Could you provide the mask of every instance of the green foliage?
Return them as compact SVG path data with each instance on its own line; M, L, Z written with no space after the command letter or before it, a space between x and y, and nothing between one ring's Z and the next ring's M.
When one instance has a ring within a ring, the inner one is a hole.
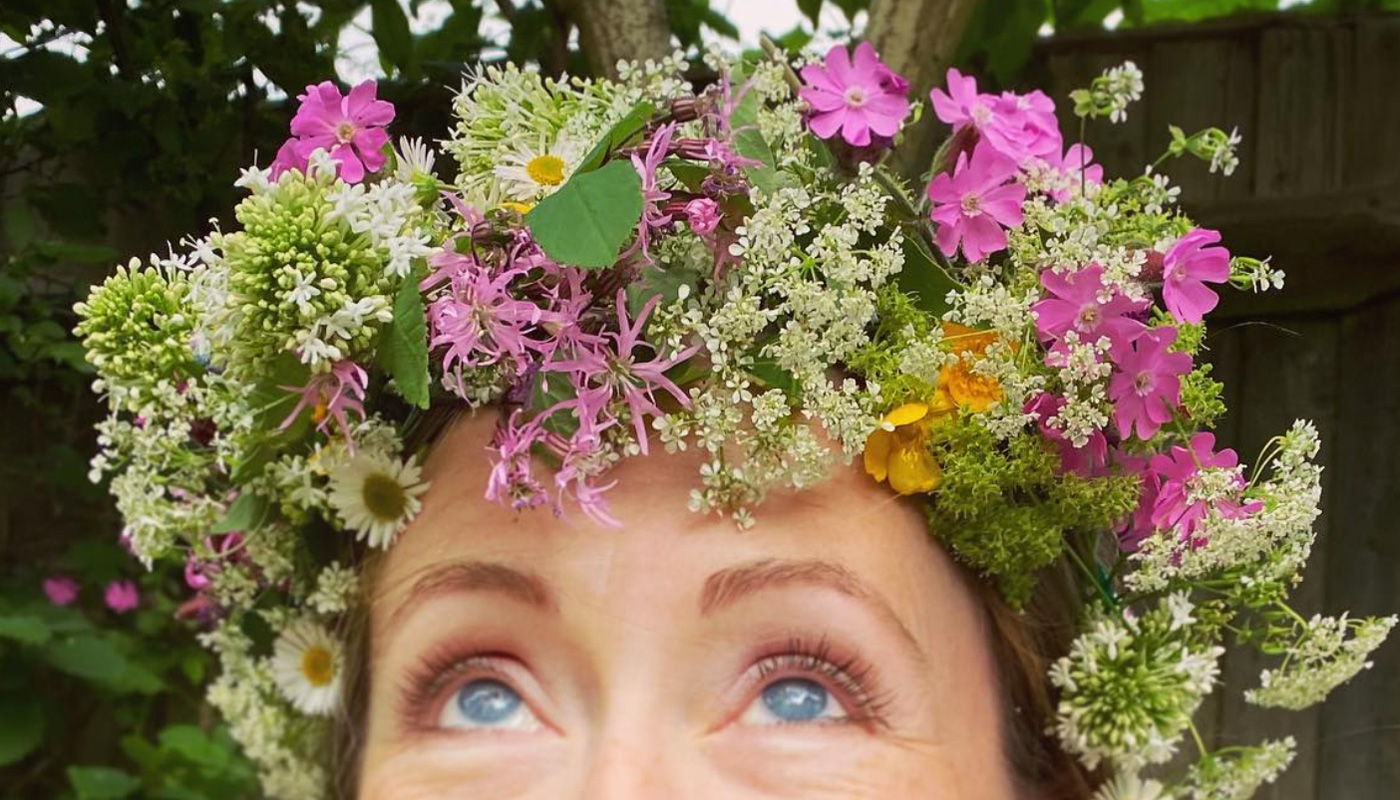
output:
M1059 457L1050 444L1035 433L1022 432L1003 443L984 427L958 418L934 426L930 432L930 446L943 471L943 482L927 512L932 533L941 539L956 555L980 573L996 580L1007 600L1015 607L1023 606L1034 589L1036 572L1058 560L1072 535L1107 530L1136 507L1139 486L1136 477L1119 476L1091 478L1059 473Z
M1182 378L1181 393L1182 406L1186 416L1195 424L1204 427L1214 427L1216 421L1226 413L1227 409L1222 397L1224 385L1210 377L1214 365L1206 363L1199 366Z
M918 377L904 373L901 369L902 360L912 342L929 334L936 321L902 286L887 285L879 290L877 300L878 326L869 343L861 347L849 360L849 367L868 381L880 384L882 396L889 407L896 407L906 402L925 402L933 395L934 387Z
M375 355L392 378L399 394L410 403L424 409L428 408L430 397L430 384L426 312L422 294L418 287L420 277L417 272L407 278L395 296L392 321L385 329Z
M640 177L628 162L614 161L595 171L576 175L530 211L526 218L534 237L546 254L558 262L588 268L602 268L614 265L625 240L634 230L641 216L643 204Z

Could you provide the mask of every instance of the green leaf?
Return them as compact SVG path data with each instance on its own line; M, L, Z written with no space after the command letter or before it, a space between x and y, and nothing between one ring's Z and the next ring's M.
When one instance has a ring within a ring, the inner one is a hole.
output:
M381 56L381 60L386 60L405 74L409 74L417 70L413 58L413 38L406 15L398 0L370 0L372 33Z
M800 12L809 19L814 28L819 27L819 22L820 12L823 4L823 0L797 0L797 6Z
M229 507L223 519L209 530L213 533L222 533L252 531L267 522L271 514L271 504L264 496L245 490Z
M586 268L605 268L614 264L625 241L635 228L642 214L643 202L640 178L630 163L612 162L595 171L575 175L554 193L542 201L525 216L536 241L550 258L560 263Z
M0 638L6 638L26 644L34 645L46 643L50 637L50 631L43 621L33 616L17 616L7 615L0 618Z
M795 398L799 396L801 391L801 384L792 373L780 367L773 358L760 356L755 358L752 364L747 368L748 372L768 387L780 389L790 398Z
M746 173L753 185L766 192L770 192L777 188L779 181L776 165L776 159L770 147L762 135L758 126L758 114L760 101L757 92L750 89L736 106L731 117L731 123L734 133L735 148L741 156L760 162L761 166L747 168Z
M644 101L636 105L629 113L616 123L588 153L580 163L575 171L575 175L596 170L602 165L608 155L626 145L629 141L643 130L650 121L656 110L655 106L651 103Z
M14 763L32 752L42 742L45 724L40 698L32 694L15 693L0 696L0 706L6 710L0 717L0 767Z
M430 400L430 384L426 312L422 295L419 289L419 276L416 271L406 279L395 296L392 320L382 333L376 357L380 364L393 379L398 392L407 402L427 410Z
M99 636L79 636L52 643L44 648L43 655L50 665L62 672L112 688L121 687L124 675L129 665L127 658L108 640Z
M80 800L119 800L133 794L141 785L139 780L124 771L108 767L69 766L67 770L69 780Z
M939 318L950 308L946 298L949 292L960 287L942 268L918 231L906 227L903 250L905 261L903 269L895 276L900 289L914 296L916 307Z

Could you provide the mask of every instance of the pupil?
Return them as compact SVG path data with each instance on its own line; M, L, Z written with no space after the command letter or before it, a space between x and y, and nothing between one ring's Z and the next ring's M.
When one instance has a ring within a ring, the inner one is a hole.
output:
M762 693L763 703L775 716L786 722L803 722L815 720L825 711L828 701L828 692L819 684L810 680L794 678L777 681L765 688Z
M523 702L517 693L501 682L490 679L473 681L464 686L459 692L457 698L458 706L464 717L476 724L487 725L498 724L510 718Z

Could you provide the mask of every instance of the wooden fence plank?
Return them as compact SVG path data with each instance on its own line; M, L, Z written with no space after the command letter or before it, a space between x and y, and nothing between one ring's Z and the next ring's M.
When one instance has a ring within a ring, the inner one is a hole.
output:
M1334 498L1327 542L1326 608L1334 613L1348 608L1355 615L1389 614L1400 610L1400 485L1400 300L1393 298L1350 314L1341 322L1337 381L1339 424L1336 428L1332 483ZM1321 709L1320 769L1316 797L1364 800L1394 798L1400 785L1400 643L1392 640L1376 654L1374 668L1335 692Z

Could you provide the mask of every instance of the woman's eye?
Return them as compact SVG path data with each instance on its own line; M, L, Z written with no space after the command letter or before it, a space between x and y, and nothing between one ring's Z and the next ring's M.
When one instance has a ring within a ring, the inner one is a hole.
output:
M797 677L778 679L765 686L741 717L742 722L753 725L765 725L840 722L849 719L849 714L824 686L813 680Z
M464 683L445 705L440 715L439 724L443 728L466 729L487 729L527 731L539 729L540 724L519 693L503 682L495 679L483 678Z

